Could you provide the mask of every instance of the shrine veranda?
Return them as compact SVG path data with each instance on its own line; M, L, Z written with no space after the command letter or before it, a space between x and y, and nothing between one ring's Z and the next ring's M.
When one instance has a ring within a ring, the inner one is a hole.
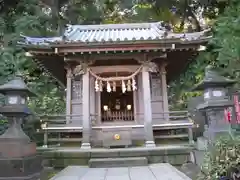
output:
M54 121L42 118L43 125L42 129L45 134L44 144L45 148L54 143L59 143L65 147L70 143L82 149L104 148L119 147L135 147L139 146L152 147L161 146L162 142L181 147L182 139L188 139L184 146L188 147L192 146L192 129L195 125L187 118L187 112L179 111L169 111L167 84L181 74L198 53L199 49L206 44L210 37L207 34L208 30L190 33L175 33L165 28L161 22L151 23L115 24L93 25L69 25L62 36L56 37L34 37L22 36L21 46L26 50L28 56L32 56L43 70L47 72L66 88L66 114L57 117ZM186 129L178 134L178 129ZM57 137L49 136L57 132Z

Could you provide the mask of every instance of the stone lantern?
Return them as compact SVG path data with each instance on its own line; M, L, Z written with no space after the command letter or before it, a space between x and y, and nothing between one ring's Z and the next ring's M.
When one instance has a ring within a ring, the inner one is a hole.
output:
M6 117L7 117L9 124L9 128L0 137L0 180L2 179L6 180L7 179L30 180L34 180L39 179L42 168L41 163L41 157L37 156L36 149L36 144L32 142L28 136L24 132L21 127L22 121L24 118L31 114L27 106L27 97L35 95L29 90L24 82L20 76L16 76L14 79L5 84L0 86L0 93L5 95L5 103L0 109L0 113Z
M214 141L216 137L217 136L221 134L228 133L229 133L229 128L230 124L225 120L224 110L227 108L233 109L233 102L234 101L230 100L228 89L234 85L235 81L231 80L219 75L216 71L212 70L212 66L208 66L205 70L205 76L203 81L193 89L196 91L203 91L204 93L204 99L203 103L199 104L197 107L198 110L202 111L206 118L205 126L204 131L204 137L205 137L210 141Z

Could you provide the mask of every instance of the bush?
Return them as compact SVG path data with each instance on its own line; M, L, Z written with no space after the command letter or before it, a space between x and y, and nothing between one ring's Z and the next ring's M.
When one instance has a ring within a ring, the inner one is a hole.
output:
M5 120L5 117L4 119L0 114L0 135L2 135L8 127L8 122L9 121Z
M204 164L203 162L202 169L205 175L200 175L202 176L197 179L200 180L219 180L223 179L228 180L240 180L240 136L237 136L233 138L229 136L223 136L216 141L212 147L210 147L208 152L206 152L205 157ZM238 178L236 177L239 176Z

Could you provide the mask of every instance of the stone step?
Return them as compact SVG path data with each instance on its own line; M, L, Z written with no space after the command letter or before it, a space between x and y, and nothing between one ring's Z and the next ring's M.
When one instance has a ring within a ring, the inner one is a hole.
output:
M124 158L124 157L122 158L93 158L89 160L89 167L92 168L101 168L118 167L122 167L139 166L144 166L148 165L148 161L146 157L130 157Z
M198 177L201 177L202 173L201 169L198 165L191 163L186 163L184 164L178 169L190 178L193 179L198 179Z

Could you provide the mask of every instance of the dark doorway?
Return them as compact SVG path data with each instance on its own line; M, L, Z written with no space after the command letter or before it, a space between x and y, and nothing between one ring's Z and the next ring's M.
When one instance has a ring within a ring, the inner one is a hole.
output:
M101 113L102 120L103 122L120 121L133 121L134 119L134 113L133 108L134 110L133 95L133 91L125 91L127 92L123 93L121 87L116 87L116 91L111 92L107 92L107 91L105 88L101 93Z

